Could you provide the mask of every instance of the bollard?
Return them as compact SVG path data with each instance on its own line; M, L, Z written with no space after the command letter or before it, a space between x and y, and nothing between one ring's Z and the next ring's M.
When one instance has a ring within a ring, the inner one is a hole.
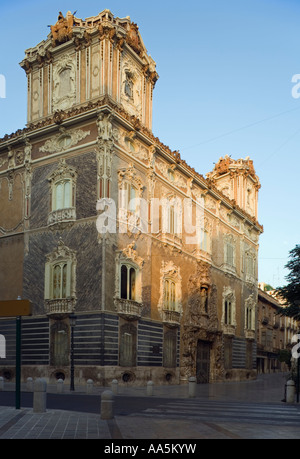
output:
M111 387L113 394L117 395L118 393L118 382L115 378L112 382Z
M33 404L33 412L36 413L42 413L46 412L47 384L45 379L39 378L35 381L34 385Z
M153 381L148 381L147 384L147 396L153 396L153 388L154 384Z
M195 397L196 393L196 378L194 377L190 377L189 380L189 397L191 397L191 398Z
M113 402L114 394L110 391L107 390L102 393L101 400L101 419L107 420L112 419L113 419L114 415L113 414Z
M294 403L295 401L295 384L293 380L288 380L286 384L286 402L289 403Z
M88 379L87 381L87 385L86 390L87 394L91 394L93 391L93 381L92 379Z
M0 391L3 391L4 389L4 378L2 377L0 377Z
M63 379L58 379L57 384L57 393L63 393L64 383Z
M33 378L29 377L27 379L26 388L28 392L33 392Z

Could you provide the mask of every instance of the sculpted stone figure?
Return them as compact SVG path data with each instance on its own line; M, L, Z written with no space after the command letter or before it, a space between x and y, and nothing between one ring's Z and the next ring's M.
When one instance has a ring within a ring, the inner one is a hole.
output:
M73 27L74 17L71 13L70 11L66 14L66 19L60 11L59 13L58 20L56 24L53 26L51 26L51 31L53 39L52 42L53 47L57 46L71 39L73 34Z

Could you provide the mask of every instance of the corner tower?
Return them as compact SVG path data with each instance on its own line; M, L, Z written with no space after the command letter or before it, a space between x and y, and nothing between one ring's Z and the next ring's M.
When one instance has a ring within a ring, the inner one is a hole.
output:
M152 130L152 92L158 77L154 60L148 55L136 24L132 22L129 17L123 19L115 18L109 10L105 10L95 17L91 17L84 20L76 18L74 14L68 12L65 17L60 12L57 22L53 25L47 39L33 48L26 50L26 56L20 65L26 72L28 80L28 124L40 121L61 111L86 106L105 96L132 115L138 118L147 129Z
M235 201L238 206L252 217L254 217L257 221L258 213L258 191L261 187L258 176L256 174L253 165L253 161L249 158L234 160L226 154L224 158L220 158L213 171L207 174L207 177L216 187L220 191L228 198Z

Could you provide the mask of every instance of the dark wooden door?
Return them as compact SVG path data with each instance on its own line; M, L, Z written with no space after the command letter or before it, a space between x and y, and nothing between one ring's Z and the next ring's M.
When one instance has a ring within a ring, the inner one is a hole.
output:
M210 343L203 341L199 340L197 344L197 354L196 369L196 373L197 383L208 383L209 381L210 358Z

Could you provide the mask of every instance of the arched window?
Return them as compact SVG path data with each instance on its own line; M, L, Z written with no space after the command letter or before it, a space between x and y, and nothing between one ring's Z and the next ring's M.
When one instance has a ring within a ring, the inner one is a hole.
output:
M223 292L223 305L222 318L221 323L222 321L223 329L224 333L231 333L235 330L236 324L236 301L235 294L231 287L224 287Z
M61 263L53 266L52 283L52 298L55 299L62 298L66 298L67 284L67 264L65 263Z
M176 309L176 284L174 280L170 279L165 279L164 288L164 309L166 309L171 311L175 311Z
M57 249L47 255L47 261L45 265L45 300L53 300L71 298L75 298L76 296L75 290L76 280L75 278L76 274L76 253L65 246L62 240L60 240Z
M54 171L48 179L50 183L51 191L51 201L50 212L48 218L48 224L50 225L64 221L72 221L76 220L76 211L75 207L76 195L76 189L77 171L72 167L67 165L65 159L62 159L59 164L57 170Z
M136 301L136 270L132 265L128 264L122 264L121 267L121 275L120 277L121 281L121 285L120 289L121 299L125 299L129 300Z
M253 294L246 299L245 304L245 329L248 330L255 330L255 316L256 302L254 298Z

